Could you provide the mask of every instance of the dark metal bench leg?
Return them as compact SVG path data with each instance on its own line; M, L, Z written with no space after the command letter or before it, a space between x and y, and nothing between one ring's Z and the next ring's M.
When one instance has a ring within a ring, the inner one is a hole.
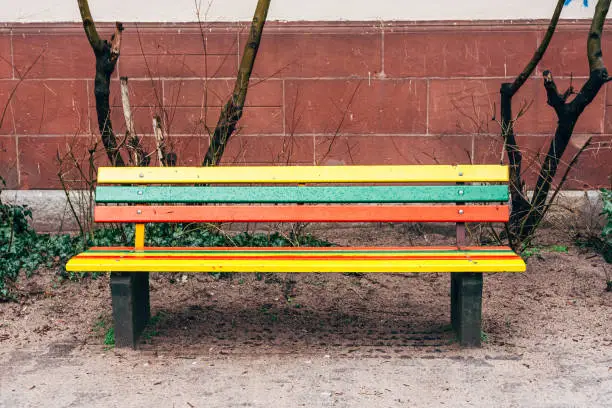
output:
M459 339L461 346L472 347L479 347L481 340L481 322L482 300L482 290L483 282L482 273L451 273L451 323L453 328Z
M116 347L130 347L135 348L139 337L149 320L150 316L149 287L149 273L145 272L138 272L134 273L111 273L110 281L114 324L115 344Z

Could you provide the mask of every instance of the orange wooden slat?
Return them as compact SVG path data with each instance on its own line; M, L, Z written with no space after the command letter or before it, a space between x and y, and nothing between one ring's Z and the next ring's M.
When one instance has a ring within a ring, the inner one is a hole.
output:
M405 247L389 246L373 247L369 246L351 247L334 246L330 247L298 247L301 252L312 251L320 252L373 251L398 251L407 252L430 251L455 251L459 250L468 251L511 251L511 248L506 246L468 246L464 247L450 246L415 246ZM209 251L262 252L270 251L275 252L293 252L297 249L294 247L145 247L147 251L204 251ZM104 247L90 247L88 251L133 251L134 247L125 246L109 247Z
M509 210L507 205L396 205L365 206L361 205L320 205L280 206L268 205L250 206L221 205L217 206L95 206L95 222L121 222L136 223L159 222L508 222Z

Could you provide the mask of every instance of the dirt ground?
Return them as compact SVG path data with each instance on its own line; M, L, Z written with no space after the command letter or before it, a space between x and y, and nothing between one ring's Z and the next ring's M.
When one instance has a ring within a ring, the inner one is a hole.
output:
M545 231L540 254L530 257L526 274L490 274L485 276L483 306L483 348L459 349L449 328L450 286L448 274L237 274L219 280L207 274L175 274L151 275L151 297L153 320L138 350L113 349L103 345L111 314L108 277L60 282L52 271L43 271L19 282L20 301L0 305L0 407L71 406L256 407L328 406L392 407L464 406L535 407L610 407L612 395L612 293L605 291L606 274L612 271L597 254L570 245L567 253L546 244L564 240ZM375 228L330 229L319 234L341 245L396 245L446 242L442 230L386 225Z

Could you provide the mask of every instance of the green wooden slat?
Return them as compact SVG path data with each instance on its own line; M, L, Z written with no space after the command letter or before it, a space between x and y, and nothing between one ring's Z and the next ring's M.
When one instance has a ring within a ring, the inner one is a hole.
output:
M460 186L451 185L449 186L368 186L298 187L294 186L286 187L271 186L261 187L200 187L178 186L98 186L96 190L96 202L101 203L420 203L443 202L504 202L508 200L508 185Z

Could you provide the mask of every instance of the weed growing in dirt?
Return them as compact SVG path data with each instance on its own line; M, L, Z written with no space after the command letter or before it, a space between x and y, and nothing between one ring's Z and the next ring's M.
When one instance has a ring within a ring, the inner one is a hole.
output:
M146 328L144 329L142 334L142 338L145 342L150 340L154 337L160 335L159 326L160 323L166 315L162 312L158 312L157 314L151 317L148 323Z
M551 252L563 253L567 253L569 250L570 249L566 246L560 245L553 245L547 248Z
M99 331L104 329L106 325L105 320L101 318L94 324L94 328L93 326L92 330L94 333L98 333Z
M526 260L534 256L541 259L543 258L543 252L566 253L568 253L569 249L567 246L561 245L552 245L543 247L539 246L535 246L527 247L521 254L524 260Z
M588 248L602 255L602 256L607 263L612 263L612 190L602 189L601 190L603 205L603 210L601 214L605 219L605 224L599 237L593 234L592 234L584 238L579 238L576 243L580 248ZM612 277L605 269L606 277L606 290L610 292L612 289Z
M612 190L602 189L603 209L602 215L606 216L606 224L603 229L601 235L602 240L604 244L605 250L603 253L604 257L607 263L612 263Z
M604 250L601 252L607 263L612 263L612 190L602 189L603 209L602 213L606 218L606 224L603 229L601 234ZM612 277L606 274L606 290L610 292L612 289Z
M541 248L539 247L531 247L524 249L521 253L522 258L526 261L530 258L534 256L541 258Z
M107 330L105 334L104 341L105 349L110 349L114 347L115 345L115 340L114 329L111 325Z

